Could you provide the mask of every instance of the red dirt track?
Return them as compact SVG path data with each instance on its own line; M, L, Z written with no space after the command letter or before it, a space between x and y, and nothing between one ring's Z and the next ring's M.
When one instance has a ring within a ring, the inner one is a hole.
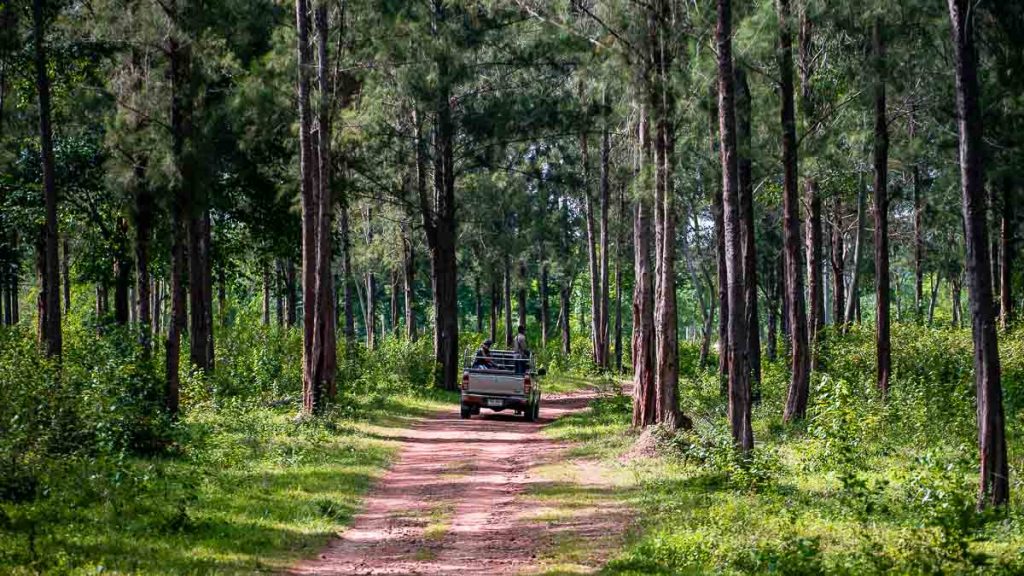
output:
M544 396L539 423L530 423L508 412L492 413L487 410L469 420L460 419L457 407L421 421L398 434L403 443L397 461L368 495L362 511L348 528L316 557L291 568L290 574L302 575L491 574L498 575L536 572L537 558L548 542L544 523L529 518L529 511L522 501L527 486L542 481L531 471L532 467L558 461L565 446L543 436L541 428L556 418L585 408L594 393ZM591 531L608 532L609 528L586 521L573 528L572 537L588 538Z

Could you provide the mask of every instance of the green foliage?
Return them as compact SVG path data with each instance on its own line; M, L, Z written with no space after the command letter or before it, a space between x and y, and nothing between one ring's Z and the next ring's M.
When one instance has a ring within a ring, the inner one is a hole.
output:
M765 364L762 381L764 400L753 412L757 448L746 458L732 449L715 364L700 372L695 362L682 360L682 399L696 426L689 431L654 430L658 457L638 459L628 464L636 479L638 489L620 494L636 508L640 526L636 536L604 569L606 574L725 574L758 573L799 574L918 574L1017 573L1024 569L1024 531L1020 523L1021 494L1015 494L1008 509L979 513L976 509L976 439L970 332L898 324L893 327L895 375L889 397L883 400L875 389L873 330L856 327L847 334L825 333L819 351L822 368L814 380L806 422L783 426L780 415L789 376L782 360ZM592 413L552 425L554 435L584 441L580 456L618 459L633 448L637 432L629 432L629 405L612 398L595 403ZM1012 475L1024 466L1019 453L1021 406L1013 400L1019 395L1021 338L1014 331L1001 338ZM693 355L684 344L681 359Z
M30 332L0 327L0 573L119 571L123 572L236 573L282 569L306 548L319 546L354 515L358 498L388 462L395 443L363 433L368 422L384 423L386 418L417 413L450 397L432 389L435 367L430 339L413 343L387 336L373 352L358 344L349 350L339 346L339 398L321 418L296 421L301 395L301 331L261 324L256 304L236 310L217 331L217 367L210 375L188 370L182 378L182 417L173 423L164 416L162 353L147 357L139 344L135 326L120 328L95 321L91 312L73 315L64 322L64 356L59 364L43 358Z

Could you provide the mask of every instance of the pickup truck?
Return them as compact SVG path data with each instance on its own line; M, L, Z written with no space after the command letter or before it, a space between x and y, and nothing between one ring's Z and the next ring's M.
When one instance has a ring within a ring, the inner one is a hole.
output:
M547 373L544 368L537 369L532 358L521 358L511 351L491 350L491 366L486 367L477 362L474 354L467 355L461 382L461 418L467 419L480 413L481 407L497 412L513 410L516 415L525 415L526 420L532 422L539 418L541 395L540 378Z

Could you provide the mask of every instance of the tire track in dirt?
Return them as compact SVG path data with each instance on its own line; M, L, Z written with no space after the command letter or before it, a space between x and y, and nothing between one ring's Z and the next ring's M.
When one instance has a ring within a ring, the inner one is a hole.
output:
M396 463L367 495L362 512L354 518L352 525L316 556L293 567L288 573L298 575L489 574L504 575L536 571L538 557L552 542L551 526L530 517L524 502L528 486L544 482L532 469L561 460L567 445L546 438L541 431L543 426L564 415L585 409L596 392L544 396L540 422L533 423L503 413L479 415L463 421L456 407L424 420L397 434L403 445ZM559 528L561 537L592 539L624 530L626 515L594 510L592 517L602 521L573 522Z

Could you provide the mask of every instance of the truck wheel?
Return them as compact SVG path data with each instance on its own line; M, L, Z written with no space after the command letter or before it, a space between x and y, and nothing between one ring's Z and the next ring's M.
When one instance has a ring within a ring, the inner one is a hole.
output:
M525 417L528 422L536 422L537 406L536 402L532 404L528 405L525 413Z
M461 407L461 419L469 419L472 414L472 408L464 404Z
M535 421L539 421L540 407L540 400L539 397L535 403L534 402L533 409L533 420Z

